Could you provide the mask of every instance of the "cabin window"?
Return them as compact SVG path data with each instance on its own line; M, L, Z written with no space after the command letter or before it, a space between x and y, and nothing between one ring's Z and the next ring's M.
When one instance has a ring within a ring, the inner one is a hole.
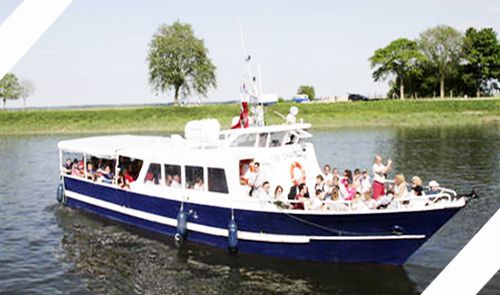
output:
M181 166L177 165L173 165L165 164L164 166L166 178L165 176L165 182L167 187L177 188L181 188L182 179L181 178Z
M208 168L208 189L210 192L227 193L228 193L228 190L226 178L224 169L218 168Z
M87 156L86 160L86 164L85 171L87 179L91 180L110 184L113 183L115 173L115 169L116 163L115 159L110 159L100 158L92 156Z
M79 153L62 152L62 159L63 161L61 169L63 173L67 175L71 175L80 177L84 177L85 173L84 168L85 170L84 163L84 158L83 154Z
M146 174L144 178L144 183L149 184L159 185L161 180L161 165L156 163L151 163Z
M186 187L189 189L197 190L201 191L204 190L204 180L203 167L197 166L186 166L185 171Z
M136 159L128 157L120 156L119 159L119 164L118 166L120 171L120 175L119 179L124 179L125 181L129 183L134 181L137 180L143 164L143 161L139 159Z
M259 139L258 146L261 147L266 147L267 145L267 143L268 133L262 133L260 134L259 135Z
M270 142L269 146L272 147L277 147L281 146L284 139L286 133L284 132L272 132L270 135Z
M255 133L252 134L243 134L239 136L232 142L231 146L242 147L255 147L256 135Z

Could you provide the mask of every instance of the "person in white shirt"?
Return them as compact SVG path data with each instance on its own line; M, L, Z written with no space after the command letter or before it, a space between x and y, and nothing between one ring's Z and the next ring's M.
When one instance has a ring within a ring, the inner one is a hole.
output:
M330 165L326 164L323 169L323 171L325 182L326 184L329 181L333 181L333 174L331 173L331 169Z
M385 174L387 174L392 168L392 160L388 160L386 165L382 164L383 158L379 155L375 155L375 161L373 165L373 173L374 177L373 188L373 199L377 200L380 196L385 195L385 184L386 178Z
M251 188L250 193L250 195L255 197L257 192L262 186L265 181L263 172L260 169L260 164L259 162L255 162L253 166L254 168L254 172L249 179L248 183Z

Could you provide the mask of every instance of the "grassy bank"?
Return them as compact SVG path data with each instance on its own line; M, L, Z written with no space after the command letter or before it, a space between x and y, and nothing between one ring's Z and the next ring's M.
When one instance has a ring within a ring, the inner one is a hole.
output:
M151 131L152 132L182 132L186 121L210 117L218 119L224 128L229 126L232 117L239 114L239 105L209 105L199 107L156 107L54 110L0 111L0 134L38 134L61 133L110 133ZM428 100L386 101L328 104L319 103L299 105L300 112L298 116L311 123L315 129L324 129L348 127L393 126L476 125L500 125L500 100ZM284 121L273 113L276 111L286 115L292 103L281 103L267 108L266 119L268 123L280 123Z

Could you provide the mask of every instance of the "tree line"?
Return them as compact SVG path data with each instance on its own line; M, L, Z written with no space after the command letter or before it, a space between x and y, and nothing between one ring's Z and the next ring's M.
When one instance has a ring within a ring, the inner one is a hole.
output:
M0 97L3 102L3 109L7 108L6 107L7 100L16 100L22 97L24 107L26 107L26 99L33 94L34 90L34 85L32 81L27 79L23 79L19 80L15 75L11 73L7 73L0 81Z
M387 96L391 98L420 97L435 97L438 91L441 98L448 96L464 96L468 97L493 96L500 88L500 43L497 37L497 33L491 28L476 29L472 27L466 30L464 34L449 26L441 25L422 32L417 40L402 38L395 40L385 47L377 49L369 59L373 72L374 81L389 80L390 89Z

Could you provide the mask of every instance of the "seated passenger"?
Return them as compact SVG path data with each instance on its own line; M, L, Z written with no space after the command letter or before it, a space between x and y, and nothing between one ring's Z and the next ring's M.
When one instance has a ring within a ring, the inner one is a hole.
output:
M422 180L419 176L413 176L411 180L411 185L412 189L411 194L414 196L422 196L423 193Z
M112 173L110 165L106 165L104 169L105 170L101 170L101 174L100 181L104 182L102 183L106 183L110 184L113 182L114 174Z
M397 199L401 199L407 196L408 193L407 188L407 184L404 175L400 173L398 173L395 175L394 182L394 198Z
M317 175L316 179L315 190L322 190L320 191L325 192L325 186L324 179L322 175Z
M173 176L169 174L166 175L165 183L167 187L171 187L172 186Z
M348 196L343 199L345 200L353 200L355 196L356 192L356 190L353 184L352 180L348 180L347 183L347 187L346 189L347 195Z
M322 211L326 208L325 207L323 202L325 197L325 193L320 189L317 189L315 193L315 195L311 200L309 204L309 210L318 210Z
M367 200L371 198L371 190L372 186L370 177L367 171L365 169L362 173L361 180L361 187L360 192L363 197Z
M71 159L69 158L67 158L65 163L63 165L63 170L65 174L69 175L71 174L72 166L73 163Z
M361 170L357 168L354 171L353 181L353 185L357 192L361 193L361 185L362 177Z
M283 189L280 185L278 185L275 190L274 195L274 204L278 207L283 209L287 209L288 207L287 203L288 199L283 195L284 190Z
M126 184L134 183L135 179L132 175L131 171L132 169L132 165L129 165L127 169L124 171L123 176L124 179Z
M173 188L181 188L181 179L179 175L177 174L175 174L172 179L171 186Z
M130 189L130 186L125 177L126 172L125 170L121 170L118 168L119 173L118 171L117 185L122 188Z
M440 186L438 182L434 180L431 180L428 185L429 186L429 190L428 190L427 194L431 195L435 194L439 194L440 192Z
M193 184L193 189L197 191L202 191L204 190L204 186L203 181L199 176L195 181L194 186Z
M270 184L268 181L264 181L260 189L258 191L258 197L262 205L263 204L273 201L272 200L271 191L270 193L271 188Z
M149 184L155 184L155 181L153 172L149 171L146 174L144 181L144 183Z
M89 179L95 181L97 177L96 172L96 171L93 164L90 162L88 162L87 165L87 179Z
M294 202L291 207L293 208L291 209L301 210L305 210L304 203L308 198L307 196L306 198L307 192L307 187L304 182L298 186L298 192L294 199L296 201L300 201L298 202Z

